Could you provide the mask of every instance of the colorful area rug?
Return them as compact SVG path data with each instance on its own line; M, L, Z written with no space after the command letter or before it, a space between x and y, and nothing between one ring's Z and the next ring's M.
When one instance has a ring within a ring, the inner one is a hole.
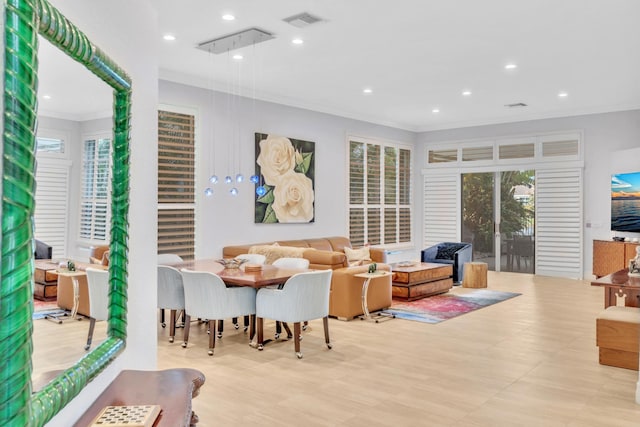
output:
M441 294L409 302L394 300L391 307L386 311L394 314L397 318L422 322L427 323L438 323L487 306L495 304L520 295L516 293L488 290L478 290L467 293L458 295L450 294Z
M64 312L64 310L60 309L57 304L57 301L43 301L34 299L34 312L32 317L34 320L41 319L50 314L58 314Z

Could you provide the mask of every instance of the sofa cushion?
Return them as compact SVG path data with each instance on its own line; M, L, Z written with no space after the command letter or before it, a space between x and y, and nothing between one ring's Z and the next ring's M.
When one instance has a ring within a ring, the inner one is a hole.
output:
M369 252L369 247L365 246L358 249L353 249L348 247L344 247L344 251L347 258L348 266L355 266L362 265L371 261L370 250Z
M437 250L436 259L453 259L455 253L466 246L462 244L448 244L446 245L440 245Z
M272 245L259 245L251 246L249 250L249 254L260 254L266 257L265 264L272 264L276 259L284 257L290 257L299 258L303 257L303 253L310 248L303 247L284 246L280 244L276 244Z

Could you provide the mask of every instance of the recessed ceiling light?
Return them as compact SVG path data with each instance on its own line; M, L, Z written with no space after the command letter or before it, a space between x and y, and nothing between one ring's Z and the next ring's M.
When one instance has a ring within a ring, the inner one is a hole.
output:
M432 113L433 113L435 114L440 112L440 109L436 108L434 108L433 110L432 108Z
M230 14L224 14L223 16L222 14L222 19L226 21L232 21L236 19L234 15Z
M363 93L366 94L371 94L373 92L371 88L365 88L364 90L363 88Z
M46 100L52 99L51 98L51 96L50 95L46 95L46 94L41 97Z
M175 35L171 34L166 34L162 36L165 41L175 41L176 39Z
M516 69L517 67L517 65L513 63L508 63L510 64L505 65L505 69L509 70Z
M562 91L558 93L558 97L563 98L567 97L568 95L568 93L564 91Z
M300 38L294 38L293 40L292 38L292 43L298 45L300 45L304 43L304 41Z
M239 54L234 54L232 58L235 60L241 60L243 59L243 55Z
M465 96L469 96L473 93L469 90L466 90L462 92L462 95Z

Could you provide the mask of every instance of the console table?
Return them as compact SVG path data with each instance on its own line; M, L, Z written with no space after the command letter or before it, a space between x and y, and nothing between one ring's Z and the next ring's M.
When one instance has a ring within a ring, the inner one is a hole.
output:
M411 301L433 295L446 292L453 287L453 266L450 264L444 264L421 262L417 262L407 265L403 265L404 263L391 264L393 274L392 289L392 294L393 298L407 301Z
M591 282L591 286L597 286L604 287L604 308L617 305L617 297L625 297L625 306L632 307L640 307L640 277L629 277L628 273L628 269L624 269L605 276Z
M158 405L162 408L154 427L169 427L196 426L198 418L192 410L192 398L198 396L200 388L205 382L205 376L198 370L185 368L179 368L160 371L149 371L127 370L122 371L103 392L74 425L76 427L88 427L105 406Z

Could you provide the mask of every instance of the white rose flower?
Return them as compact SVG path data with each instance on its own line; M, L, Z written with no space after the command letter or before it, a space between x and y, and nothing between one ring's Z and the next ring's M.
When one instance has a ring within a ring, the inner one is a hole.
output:
M311 179L301 173L291 171L283 176L279 184L273 189L274 199L272 207L279 222L283 223L304 222L309 222L313 219L314 213L313 207L314 199L314 194Z
M286 137L272 136L267 136L267 139L260 141L260 153L256 162L260 166L262 175L264 176L265 182L269 185L275 186L279 184L283 175L294 170L296 163L295 150L290 140Z

